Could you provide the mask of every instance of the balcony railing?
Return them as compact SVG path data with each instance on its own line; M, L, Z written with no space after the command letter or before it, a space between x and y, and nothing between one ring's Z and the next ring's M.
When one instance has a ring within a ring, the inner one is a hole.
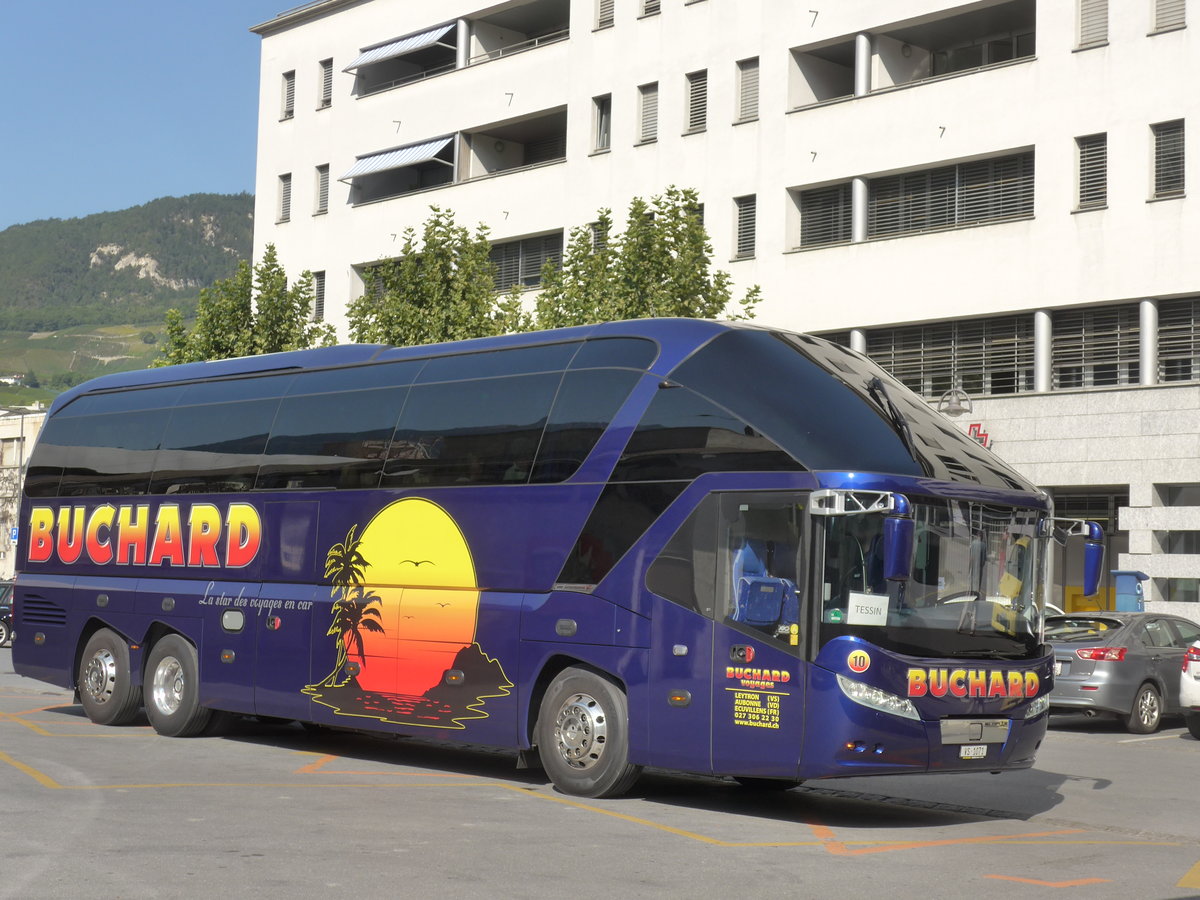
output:
M492 50L472 57L468 61L468 66L496 59L542 45L559 41L569 38L569 29L564 29Z

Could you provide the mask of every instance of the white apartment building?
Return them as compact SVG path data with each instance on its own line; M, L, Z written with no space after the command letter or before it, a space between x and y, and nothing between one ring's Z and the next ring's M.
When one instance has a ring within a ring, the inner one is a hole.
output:
M19 519L21 491L26 464L31 450L45 418L45 410L39 406L32 408L0 408L0 580L8 580L14 577L17 543L16 539L20 531Z
M395 255L404 228L421 226L433 205L454 210L459 224L489 226L501 287L520 282L535 289L542 260L561 252L565 233L610 206L618 219L633 196L649 197L672 185L698 189L717 267L729 270L737 287L762 286L758 322L832 337L864 351L942 409L969 408L955 420L1055 495L1060 513L1100 519L1110 533L1110 568L1145 572L1148 606L1200 617L1200 202L1185 191L1200 175L1186 147L1186 123L1200 121L1200 48L1186 0L813 0L509 0L316 0L253 28L262 37L255 254L272 242L289 274L317 273L318 315L345 329L345 305L361 293L363 268ZM1060 566L1055 576L1070 604L1076 576Z

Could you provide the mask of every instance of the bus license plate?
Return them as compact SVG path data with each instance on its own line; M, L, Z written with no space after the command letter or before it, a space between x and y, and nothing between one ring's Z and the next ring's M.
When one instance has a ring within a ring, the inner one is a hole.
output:
M987 751L987 745L983 744L973 744L971 745L964 745L960 747L960 758L965 759L985 758Z

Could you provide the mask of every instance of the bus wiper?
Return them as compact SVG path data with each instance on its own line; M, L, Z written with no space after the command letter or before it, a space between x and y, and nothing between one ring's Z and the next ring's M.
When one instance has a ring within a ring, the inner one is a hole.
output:
M965 658L975 658L998 659L1010 658L1011 654L1007 652L999 650L972 648L960 648L951 651L949 655L954 657Z
M867 389L872 398L887 412L893 425L910 455L915 461L916 457L915 448L911 431L908 421L892 400L889 395L884 384L878 376L873 376L866 384Z

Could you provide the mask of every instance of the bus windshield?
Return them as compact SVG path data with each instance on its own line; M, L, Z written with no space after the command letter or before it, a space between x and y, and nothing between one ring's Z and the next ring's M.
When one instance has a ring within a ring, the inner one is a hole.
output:
M1041 575L1043 562L1035 511L953 500L913 500L915 532L911 579L904 582L884 582L881 548L884 517L881 513L835 516L824 518L822 643L840 635L853 634L900 653L926 657L1030 658L1040 647L1044 600Z

